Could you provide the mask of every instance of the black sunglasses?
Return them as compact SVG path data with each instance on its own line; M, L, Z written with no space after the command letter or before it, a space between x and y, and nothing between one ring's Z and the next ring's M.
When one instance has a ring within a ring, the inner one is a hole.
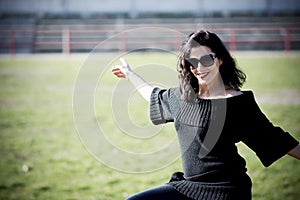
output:
M186 61L188 62L192 69L196 69L197 68L199 63L204 67L208 67L213 65L214 63L214 61L216 57L216 55L212 54L208 54L206 55L205 55L201 57L199 58L201 59L193 58L187 58Z

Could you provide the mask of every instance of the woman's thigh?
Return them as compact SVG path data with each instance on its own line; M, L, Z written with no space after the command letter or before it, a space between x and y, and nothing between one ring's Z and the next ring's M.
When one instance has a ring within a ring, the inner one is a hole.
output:
M161 186L149 189L145 191L138 193L127 198L126 200L190 200L190 198L186 197L182 194L170 186L168 185L163 185Z

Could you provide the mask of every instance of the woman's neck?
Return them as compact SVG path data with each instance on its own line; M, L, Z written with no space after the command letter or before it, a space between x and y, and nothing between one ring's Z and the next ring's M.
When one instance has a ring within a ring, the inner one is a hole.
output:
M229 86L224 85L224 84L221 78L219 76L213 83L208 85L204 84L199 84L199 91L197 95L198 97L203 98L213 99L216 98L222 98L227 96L227 94L226 90L231 89L233 89Z

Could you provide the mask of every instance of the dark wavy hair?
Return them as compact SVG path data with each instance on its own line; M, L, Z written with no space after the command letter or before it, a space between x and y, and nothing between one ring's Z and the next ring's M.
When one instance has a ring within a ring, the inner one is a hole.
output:
M191 49L196 47L203 46L209 47L216 55L216 57L222 60L222 64L220 66L219 71L223 80L224 84L229 86L239 91L246 79L246 75L239 69L238 69L235 61L232 57L227 49L219 37L214 33L207 31L201 30L190 34L187 38L182 44L178 57L178 64L177 68L179 75L180 87L181 95L183 100L191 100L199 91L199 86L197 78L193 75L190 69L190 64L186 60L186 58L189 58Z

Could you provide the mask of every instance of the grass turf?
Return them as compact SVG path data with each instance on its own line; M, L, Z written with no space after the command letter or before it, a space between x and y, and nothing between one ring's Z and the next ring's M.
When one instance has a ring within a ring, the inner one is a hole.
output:
M181 171L181 160L179 159L162 169L150 173L134 174L117 171L104 165L93 158L84 147L76 133L72 107L72 95L74 84L83 62L74 60L47 60L25 59L4 59L0 61L0 151L1 155L0 170L0 199L98 199L102 200L123 199L129 195L151 187L163 184L168 181L171 173L175 171ZM300 57L287 55L271 57L257 56L237 56L239 66L248 74L248 80L243 89L252 89L258 98L268 94L272 97L260 103L262 109L273 123L279 125L300 141L300 101L299 97L300 89L299 69ZM277 199L296 200L300 195L300 162L295 159L285 156L268 168L264 168L252 151L242 144L238 144L239 150L247 162L248 172L253 182L253 200ZM106 70L99 84L104 88L98 87L99 92L105 91L105 93L95 97L98 102L95 106L95 119L104 122L104 129L113 134L107 136L116 144L130 150L133 145L137 145L140 151L146 152L156 149L175 135L173 127L168 125L164 130L165 135L160 140L154 139L146 141L133 142L129 139L122 139L121 133L112 118L107 95L109 95L119 81ZM143 126L149 123L147 112L147 104L135 93L129 101L128 111L132 121L138 125ZM143 54L128 56L128 61L135 67L154 60L158 63L165 62L169 65L175 66L173 56L153 54L154 55ZM148 79L156 78L159 74L154 71L154 75L142 74ZM286 101L277 101L278 98L286 98ZM293 94L291 97L283 91ZM176 76L171 78L176 81ZM124 81L123 85L129 84Z

